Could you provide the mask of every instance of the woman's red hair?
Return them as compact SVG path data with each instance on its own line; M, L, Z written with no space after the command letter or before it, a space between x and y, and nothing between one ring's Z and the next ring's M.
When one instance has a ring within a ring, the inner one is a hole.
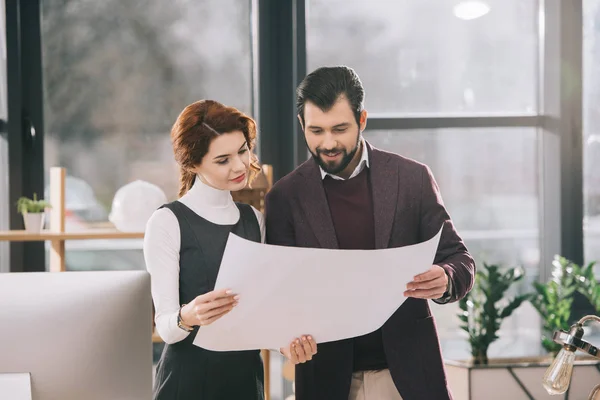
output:
M250 176L249 183L261 169L257 159L252 153L257 133L256 124L253 119L233 107L229 107L212 100L201 100L187 106L178 117L171 131L171 139L175 158L180 168L180 182L179 197L185 194L193 185L195 178L195 173L191 170L200 164L208 152L211 141L219 135L235 131L242 131L251 153Z

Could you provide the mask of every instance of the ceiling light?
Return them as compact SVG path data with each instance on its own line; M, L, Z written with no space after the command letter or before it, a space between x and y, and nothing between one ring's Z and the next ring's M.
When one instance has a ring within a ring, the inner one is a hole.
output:
M464 20L470 20L482 17L490 11L490 8L488 4L482 1L474 0L469 1L462 1L455 5L453 9L454 15L458 18Z

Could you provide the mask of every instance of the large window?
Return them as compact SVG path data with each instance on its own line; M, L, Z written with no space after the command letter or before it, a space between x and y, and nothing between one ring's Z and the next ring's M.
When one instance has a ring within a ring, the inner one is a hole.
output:
M237 0L184 1L110 0L44 0L42 14L43 67L45 91L45 153L46 177L50 166L61 166L67 169L66 207L67 211L66 230L106 227L114 194L123 185L138 179L147 181L162 187L169 200L176 199L179 174L173 159L169 134L171 126L183 108L190 103L203 98L211 98L236 107L248 113L252 111L251 1ZM140 269L144 267L140 240L67 241L67 269Z
M462 9L453 7L461 2L438 0L371 1L323 0L309 0L307 19L307 54L309 71L323 65L347 64L357 71L367 90L366 107L372 113L425 113L536 112L537 9L536 1L511 1L501 0L485 1L490 7L489 13L480 18L468 20Z
M517 292L529 291L531 282L539 278L540 264L540 211L538 157L538 126L530 117L538 114L538 6L536 1L485 1L489 8L478 18L471 19L473 10L456 7L467 2L436 0L410 0L399 2L309 0L307 19L307 55L309 72L322 65L344 64L356 69L366 89L365 105L370 115L364 137L374 146L415 159L430 166L439 184L446 205L460 233L478 265L494 263L506 266L524 266L527 280L513 289ZM503 324L501 338L490 347L490 356L538 355L539 324L531 305L525 304ZM445 356L451 358L469 358L468 345L459 325L457 304L433 307ZM490 121L497 117L503 120L502 127L495 127Z
M483 262L511 266L520 265L524 267L526 274L525 282L517 287L517 291L524 292L539 276L539 236L536 156L537 134L535 128L481 128L477 129L465 129L366 131L365 138L373 145L414 159L430 166L438 183L446 206L460 234L480 267ZM527 354L537 345L538 327L530 322L536 320L534 311L526 304L510 319L506 321L503 327L506 331L490 350L490 355ZM438 306L432 303L445 356L449 358L463 358L469 350L461 332L457 330L457 315L460 311L457 304Z
M600 0L586 0L583 2L584 30L583 55L584 115L583 136L584 178L584 243L585 259L589 262L595 260L600 262L600 110L599 106L600 102Z
M525 266L530 274L536 275L538 266L538 213L536 159L536 129L484 128L476 129L409 130L397 131L365 131L365 138L373 145L414 159L430 166L439 185L446 206L454 222L475 259L491 263L501 263Z

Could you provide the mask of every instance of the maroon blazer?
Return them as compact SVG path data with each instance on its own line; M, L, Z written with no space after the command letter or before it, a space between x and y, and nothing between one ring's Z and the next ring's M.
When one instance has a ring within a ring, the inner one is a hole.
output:
M453 284L452 302L464 297L472 287L476 265L458 234L443 204L439 189L430 170L427 166L392 153L381 151L368 145L377 249L399 247L415 244L432 238L443 224L443 230L434 263L444 268ZM448 388L435 324L427 300L408 298L382 327L384 351L393 380L404 400L440 400L453 398ZM338 246L333 224L317 163L311 158L275 184L266 199L266 220L267 242L276 245L334 249ZM320 344L313 360L296 366L296 399L301 400L348 400L353 366L353 347L352 339ZM364 292L356 295L377 295L366 287ZM404 287L397 288L404 292Z

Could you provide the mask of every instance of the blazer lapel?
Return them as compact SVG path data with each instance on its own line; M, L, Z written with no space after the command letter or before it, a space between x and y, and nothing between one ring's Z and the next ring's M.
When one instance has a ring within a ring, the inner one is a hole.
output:
M387 154L376 149L367 143L370 160L370 172L374 211L375 239L376 249L383 249L389 247L390 238L393 224L395 219L398 197L398 171Z
M339 247L328 203L323 186L319 168L314 160L310 158L302 167L300 171L305 179L305 187L299 191L300 204L309 223L314 233L322 248L334 249L338 249Z

